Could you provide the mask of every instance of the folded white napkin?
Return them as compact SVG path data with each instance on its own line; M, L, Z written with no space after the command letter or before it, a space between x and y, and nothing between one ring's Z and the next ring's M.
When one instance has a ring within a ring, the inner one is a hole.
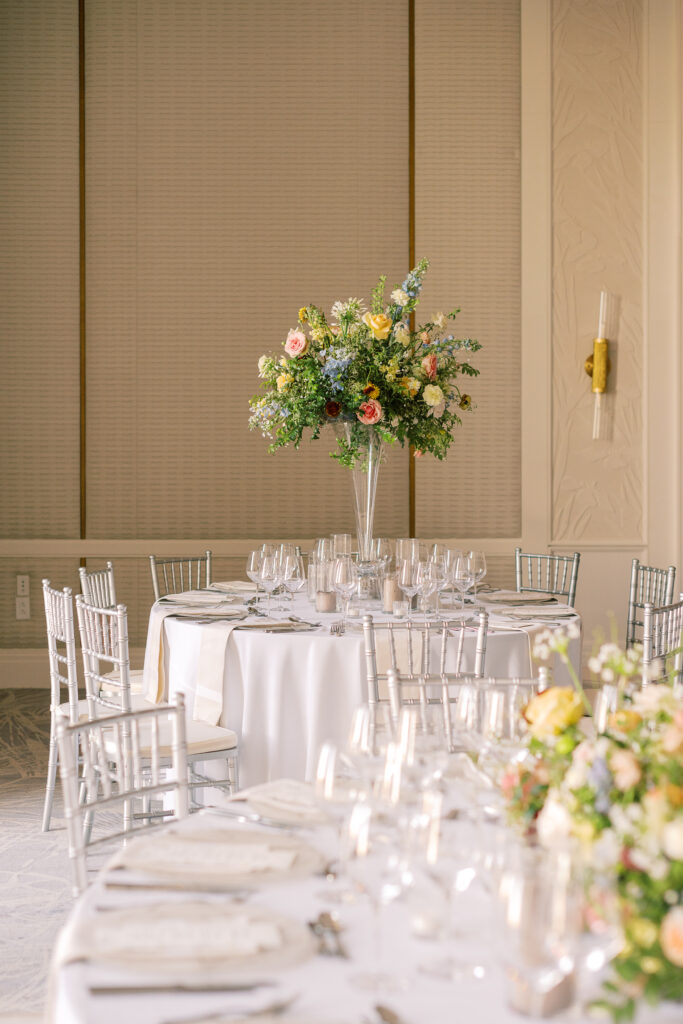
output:
M251 581L235 580L236 581L218 582L210 583L210 589L223 593L256 593L257 587L255 583Z
M230 603L230 598L223 594L206 591L187 591L162 596L159 600L161 604L170 604L186 606L214 606Z
M520 592L509 590L498 590L478 594L478 598L483 604L492 605L524 606L524 605L549 604L557 604L557 598L546 593L526 592Z
M258 812L285 822L300 822L321 823L328 820L321 811L312 784L298 780L283 778L269 781L238 792L231 800L236 801L248 801L251 808Z

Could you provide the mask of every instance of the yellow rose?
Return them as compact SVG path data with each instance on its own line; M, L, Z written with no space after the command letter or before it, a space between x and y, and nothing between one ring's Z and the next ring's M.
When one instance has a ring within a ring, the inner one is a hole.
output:
M578 694L572 689L561 687L553 687L535 696L529 703L524 712L524 716L529 724L532 735L541 740L560 733L570 725L579 721L583 713L583 704Z
M384 313L374 314L368 312L362 318L363 322L370 330L375 340L386 340L390 332L392 321Z
M287 373L283 373L278 376L276 382L278 391L282 392L286 391L291 383L293 382L294 378L291 374Z
M431 407L439 406L444 399L444 395L442 389L437 385L429 384L425 386L423 393L423 398L426 404Z
M609 727L624 732L628 732L634 729L642 720L641 716L636 712L630 709L621 709L610 714L608 721Z

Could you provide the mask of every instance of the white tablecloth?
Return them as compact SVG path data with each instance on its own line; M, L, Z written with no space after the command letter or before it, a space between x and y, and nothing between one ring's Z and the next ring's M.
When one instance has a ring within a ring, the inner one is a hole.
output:
M222 674L223 709L218 723L235 731L240 739L240 783L243 788L278 777L313 779L320 745L327 740L344 743L354 708L366 699L363 635L358 621L357 629L339 637L329 635L329 624L340 616L318 614L304 597L296 596L292 608L301 618L323 623L318 632L269 634L259 631L233 629L227 645ZM191 716L198 682L198 669L202 636L209 630L219 633L233 627L218 620L209 624L167 617L162 626L164 676L167 684L164 698L183 691ZM509 630L494 630L487 635L486 676L528 678L532 675L529 634L517 626ZM473 670L477 630L468 628L465 639L462 671ZM580 641L572 641L572 662L580 664ZM160 610L156 604L150 615L150 635ZM556 670L558 681L569 682L562 673ZM388 616L372 612L379 622ZM146 672L155 660L147 658Z
M434 978L420 971L420 966L434 962L447 951L439 942L415 938L411 932L412 908L406 899L386 908L383 932L383 967L405 981L405 991L379 994L362 991L349 983L349 978L375 966L372 917L366 900L338 908L344 925L343 940L350 954L350 960L320 956L266 976L276 986L245 993L206 993L90 994L89 986L145 981L142 975L86 963L71 963L53 971L48 1022L56 1024L163 1024L234 1007L256 1008L282 995L298 994L290 1013L282 1017L283 1024L357 1024L364 1019L379 1021L372 1008L378 1001L394 1009L406 1024L450 1024L475 1021L479 1024L518 1024L522 1018L506 1006L504 978L498 960L491 902L477 882L463 899L460 916L454 919L463 936L449 950L467 962L484 966L483 980L466 977L456 981ZM328 884L318 876L264 888L249 899L249 905L261 906L303 924L330 906L320 894ZM101 876L75 907L70 924L94 914L106 923L108 907L129 907L140 902L166 905L170 901L197 898L191 894L107 889ZM666 1004L654 1010L643 1004L637 1024L681 1024L681 1006ZM186 820L177 827L186 829L228 826L227 819L202 813ZM572 1010L551 1018L559 1024L587 1024L587 1018ZM326 828L304 835L324 850L333 848ZM206 896L214 903L231 899L226 894ZM181 980L170 975L168 984Z

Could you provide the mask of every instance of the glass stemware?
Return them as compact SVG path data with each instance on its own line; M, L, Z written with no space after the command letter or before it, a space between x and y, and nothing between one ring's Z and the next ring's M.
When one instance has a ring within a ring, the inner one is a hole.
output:
M255 601L258 602L260 581L260 568L263 555L262 550L258 549L250 552L247 559L246 570L246 574L249 579L256 584L256 594Z
M285 589L290 595L290 602L293 598L293 595L302 589L307 582L302 555L293 554L295 555L288 554L283 561L283 580Z
M259 565L259 571L258 582L262 586L268 597L266 612L270 616L272 601L272 595L275 590L281 583L281 578L276 555L268 555L261 558Z
M453 561L452 578L455 589L459 592L461 604L461 614L464 621L465 616L465 594L472 584L472 576L467 555L462 552L458 551Z
M421 610L425 618L429 617L428 599L438 590L440 582L445 580L445 570L440 567L438 562L432 561L425 561L418 564L417 578L418 582L418 590L421 600Z
M341 596L343 606L341 624L343 630L345 627L350 601L358 582L358 575L357 568L349 554L335 559L332 570L332 589Z
M408 613L407 617L409 621L412 619L412 599L418 592L419 588L418 571L420 562L409 559L405 559L399 564L398 577L397 579L400 589L405 593L408 600Z
M477 585L486 575L487 568L485 555L483 551L472 550L467 553L468 567L472 578L473 588L473 600L476 605L476 597Z

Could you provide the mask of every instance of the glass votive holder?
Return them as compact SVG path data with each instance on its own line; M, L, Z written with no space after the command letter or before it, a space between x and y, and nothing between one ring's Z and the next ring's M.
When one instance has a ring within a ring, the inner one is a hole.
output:
M323 613L332 613L336 611L336 593L325 591L318 591L316 594L316 611Z
M402 619L407 617L409 609L409 603L405 598L400 600L394 600L392 609L393 615L396 618Z
M332 546L332 556L335 558L346 555L351 555L352 551L352 534L335 534L331 536Z

